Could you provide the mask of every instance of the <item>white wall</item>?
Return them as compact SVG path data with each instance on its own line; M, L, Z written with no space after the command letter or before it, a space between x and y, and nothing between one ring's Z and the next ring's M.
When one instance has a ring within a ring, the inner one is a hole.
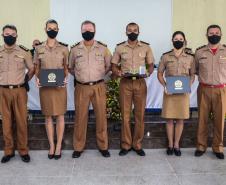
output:
M157 64L162 53L168 51L171 47L172 15L172 4L171 0L111 0L51 0L51 11L50 16L58 21L60 28L60 32L58 38L59 41L65 42L71 45L81 40L82 39L80 31L81 23L85 20L90 20L96 23L97 29L96 40L100 40L108 45L110 50L113 52L116 44L127 39L125 32L126 25L130 22L135 22L139 24L141 33L139 38L145 42L149 42L153 50Z

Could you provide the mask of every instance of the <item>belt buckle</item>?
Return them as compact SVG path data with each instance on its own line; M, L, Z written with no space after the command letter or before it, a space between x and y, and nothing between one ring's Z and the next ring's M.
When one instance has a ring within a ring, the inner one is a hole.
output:
M9 89L13 89L13 86L11 85L10 84Z
M137 78L136 77L132 77L132 80L136 80Z
M89 85L93 85L95 83L92 82L90 83L89 84Z

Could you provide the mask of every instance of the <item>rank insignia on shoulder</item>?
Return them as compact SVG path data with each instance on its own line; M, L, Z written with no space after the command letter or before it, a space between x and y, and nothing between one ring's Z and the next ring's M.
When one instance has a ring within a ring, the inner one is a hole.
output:
M29 49L22 45L19 45L19 47L27 52L29 51Z
M142 43L147 45L151 45L148 43L143 41L139 41Z
M97 41L98 43L106 47L107 47L107 45L99 41Z
M62 43L64 42L59 42L59 44L64 46L67 47L68 47L68 44Z
M122 42L117 44L117 46L124 44L126 41L124 41Z
M167 54L173 51L174 50L169 50L171 51L168 51L162 54L163 55Z
M207 46L205 45L199 47L195 50L197 50L201 49Z
M81 43L79 42L75 43L75 44L70 47L73 48Z

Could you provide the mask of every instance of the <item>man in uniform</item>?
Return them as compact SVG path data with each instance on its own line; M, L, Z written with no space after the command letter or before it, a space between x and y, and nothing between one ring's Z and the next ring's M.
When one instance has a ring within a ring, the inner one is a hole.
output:
M15 147L13 135L12 124L15 118L16 125L17 145L17 149L21 157L22 161L26 162L30 162L30 157L28 153L27 124L27 93L25 87L26 80L30 80L34 73L34 67L32 61L32 57L28 49L20 45L16 45L17 34L17 30L15 26L11 25L7 25L3 27L3 31L2 35L5 43L0 49L0 77L1 99L0 106L2 110L2 117L3 135L5 144L4 151L4 155L1 161L3 163L9 162L11 158L15 156ZM27 74L25 73L26 67L28 70Z
M203 155L207 149L208 129L208 122L211 111L213 114L213 136L212 149L214 153L218 159L224 159L223 146L224 123L226 108L226 46L220 44L222 34L220 26L216 25L210 25L207 29L207 34L208 44L201 47L197 49L195 55L196 71L199 78L198 97L198 111L199 119L198 123L197 142L197 148L194 155L198 157Z
M106 45L98 41L94 40L96 30L94 22L89 21L84 21L81 26L81 30L82 36L84 40L72 46L69 58L69 66L71 74L76 77L75 98L75 109L76 113L75 118L75 125L73 142L74 147L74 151L72 155L73 158L79 158L85 147L87 127L88 115L88 109L91 101L96 117L96 133L97 143L100 153L105 157L110 157L110 154L108 150L107 117L106 119L106 89L104 81L104 76L109 72L110 68L110 62L112 57Z
M143 151L141 143L144 135L144 117L146 102L147 90L146 83L144 79L145 76L133 76L129 74L136 74L140 71L146 72L146 64L150 75L154 69L154 59L151 48L150 49L149 44L142 41L137 40L139 33L139 26L135 23L129 23L126 28L126 33L128 37L128 41L118 44L113 55L112 62L112 72L117 76L122 78L120 82L120 103L122 115L121 143L121 150L119 153L120 157L126 155L131 149L135 150L137 154L141 156L145 156L145 152ZM135 125L134 134L132 138L130 124L130 120L132 105L133 102L134 104Z

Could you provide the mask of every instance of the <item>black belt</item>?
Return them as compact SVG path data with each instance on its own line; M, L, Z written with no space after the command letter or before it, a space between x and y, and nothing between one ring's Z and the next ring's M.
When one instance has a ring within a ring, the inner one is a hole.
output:
M84 83L77 81L75 81L79 84L86 85L92 85L90 86L95 85L99 83L104 82L104 80L102 79L97 81L92 82L88 82Z
M0 87L4 88L13 89L18 88L25 87L25 84L21 84L23 85L0 85Z
M145 77L137 76L129 76L127 77L123 77L123 78L132 80L143 79Z

